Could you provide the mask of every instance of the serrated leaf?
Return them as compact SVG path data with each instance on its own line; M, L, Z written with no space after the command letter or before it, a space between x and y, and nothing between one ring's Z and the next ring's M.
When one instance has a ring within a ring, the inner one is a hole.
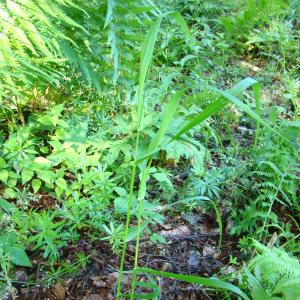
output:
M5 249L6 251L9 255L11 259L11 260L15 265L27 267L32 267L32 265L23 247L21 246L7 246Z

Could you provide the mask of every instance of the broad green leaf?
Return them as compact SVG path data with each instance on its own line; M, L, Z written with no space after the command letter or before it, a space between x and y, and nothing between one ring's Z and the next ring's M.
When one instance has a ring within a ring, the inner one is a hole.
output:
M34 163L35 163L42 166L43 167L47 168L51 167L52 163L51 161L46 158L42 157L37 157L34 159Z
M234 293L246 300L250 300L248 296L242 291L237 287L231 284L221 280L217 278L207 278L198 276L186 275L172 273L155 270L147 268L137 268L137 271L153 275L165 277L174 279L199 285L201 285L217 289L223 289Z
M39 179L33 179L31 183L32 185L32 187L34 191L34 193L37 193L41 186L41 180Z
M13 199L17 197L18 195L17 193L13 188L9 187L5 189L4 193L4 197L8 199Z
M89 166L97 166L99 163L100 155L101 154L97 153L92 155L87 155L86 158L86 165Z
M0 169L6 168L7 165L5 160L1 157L0 158Z
M24 184L30 180L31 180L32 176L33 178L34 172L31 170L27 169L23 169L21 173L22 179L22 184Z
M123 197L118 197L114 199L114 209L116 212L117 213L123 214L126 213L126 212L128 208L128 199Z
M38 177L45 182L48 183L52 184L54 181L56 177L56 175L53 171L47 170L42 171L38 172Z
M58 198L59 197L62 195L63 191L64 190L59 187L57 185L55 188L55 192Z
M6 251L9 255L11 260L15 265L27 267L32 267L32 265L23 247L18 245L19 246L7 246L5 249Z
M18 239L18 237L16 233L14 232L10 232L5 234L0 235L0 247L3 248L9 245L17 243Z
M16 208L17 207L13 204L0 197L0 206L4 211L8 213L9 212L11 212L15 210Z
M128 194L127 193L126 189L125 189L121 187L115 187L114 189L119 196L124 197Z
M8 175L8 171L5 169L1 169L0 172L0 181L4 182L3 183L7 184Z
M9 174L9 178L17 179L20 178L20 175L12 171L9 171L8 176Z
M64 178L57 178L59 179L55 180L55 183L60 189L65 190L67 189L67 183Z
M127 238L127 242L134 240L135 240L138 235L139 234L144 231L145 227L146 228L148 224L146 221L140 228L140 232L138 232L138 228L137 226L133 226L129 228L129 232Z
M9 187L13 187L12 188L16 186L17 182L17 179L13 178L14 179L9 179L7 182L7 186Z

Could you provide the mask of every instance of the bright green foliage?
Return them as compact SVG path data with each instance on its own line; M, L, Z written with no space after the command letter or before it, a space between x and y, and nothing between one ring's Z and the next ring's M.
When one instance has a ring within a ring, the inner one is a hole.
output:
M30 261L25 251L25 249L23 245L18 242L18 238L17 234L13 232L9 232L0 236L0 246L2 250L2 255L7 255L9 260L14 264L20 266L30 267L32 266Z
M247 7L242 13L238 13L235 17L225 17L221 18L221 22L224 27L231 35L235 35L235 41L239 42L243 42L247 37L250 31L255 27L259 26L268 25L269 19L271 16L280 13L285 5L285 1L279 0L270 1L262 0L248 0Z
M243 278L246 282L251 293L253 300L272 299L295 299L299 299L300 291L299 285L300 281L300 266L297 258L293 257L283 250L275 247L271 248L265 246L256 241L255 240L254 245L258 252L258 253L250 262L248 266L244 268Z
M55 281L84 272L93 253L85 249L69 261L70 248L81 248L81 242L111 247L113 255L121 255L117 296L121 298L123 266L128 266L125 255L128 242L135 242L131 293L123 296L132 299L159 299L165 297L166 285L162 290L158 288L157 275L198 285L214 297L239 297L245 299L298 299L299 264L296 257L299 252L299 94L299 6L297 1L233 0L166 0L161 2L148 0L95 0L91 1L67 0L42 1L8 0L0 3L0 268L1 292L11 291L14 284L14 270L17 266L32 267L30 281L49 288ZM223 253L231 232L243 254L229 260L236 270L232 276L224 265L225 280L139 268L139 245L143 234L160 247L169 240L157 233L158 224L175 219L188 224L196 235L202 221L202 213L214 217L211 227L218 227L218 251ZM36 265L29 262L35 256L45 268L36 273ZM250 246L253 238L260 241L254 244L259 254L253 257ZM268 247L260 245L272 236ZM140 273L147 279L140 281Z
M33 250L40 249L44 250L44 258L49 257L49 259L53 261L59 257L58 249L66 245L66 241L69 237L69 233L62 231L64 223L63 221L55 222L54 219L58 214L54 212L46 212L38 214L32 214L30 222L31 222L30 227L34 234L32 237L29 237L28 242L34 244Z
M0 96L3 100L4 96L10 105L16 105L11 94L22 97L21 89L25 90L37 82L42 82L46 85L49 82L53 82L61 76L55 69L55 65L63 63L64 60L60 53L59 41L70 39L60 30L59 23L69 26L74 26L84 31L83 27L69 17L64 10L68 8L78 9L72 1L53 1L49 2L43 1L21 1L9 1L0 4L0 12L1 16L0 27L1 31L0 42L1 83Z
M214 169L208 171L205 175L203 179L199 179L195 177L193 178L192 179L189 188L192 194L195 195L207 196L211 199L216 199L220 198L220 192L221 190L219 186L220 184L223 180L222 175L218 170L214 168Z
M111 221L108 228L105 224L103 227L105 231L107 236L104 238L101 239L104 240L109 240L110 245L111 244L113 252L117 255L120 251L122 242L122 238L124 234L124 231L123 224L119 225L116 229L114 226L112 222Z

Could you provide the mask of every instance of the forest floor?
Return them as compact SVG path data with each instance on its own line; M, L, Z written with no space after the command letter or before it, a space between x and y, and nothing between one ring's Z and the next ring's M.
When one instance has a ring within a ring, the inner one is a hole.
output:
M78 1L81 10L75 5L67 6L64 1L55 0L70 17L69 24L44 24L43 20L55 18L53 10L40 13L41 21L21 0L13 2L22 12L23 6L32 25L41 26L41 37L51 46L48 37L61 28L89 49L65 48L55 41L51 53L59 53L53 62L16 47L9 48L23 55L15 66L6 56L8 79L0 104L0 299L8 300L115 300L123 245L127 243L121 292L127 299L135 283L135 299L172 300L249 299L253 300L280 299L300 300L300 203L300 188L299 138L300 134L299 19L300 6L293 0L256 1L236 0L221 1L165 0L163 8L150 1L106 1ZM50 71L64 76L51 86L47 75L40 87L39 79ZM131 274L140 268L161 272L159 276L145 270L138 273L138 280ZM9 5L0 4L0 12L11 12ZM24 26L24 36L36 42ZM103 32L99 33L99 14L101 14ZM34 67L28 72L26 68L32 61ZM130 219L127 237L125 221ZM131 34L123 34L124 28L132 30ZM7 35L16 45L15 35ZM16 24L16 37L21 32ZM87 20L84 10L92 17ZM0 39L3 34L0 20ZM138 6L146 2L150 7Z

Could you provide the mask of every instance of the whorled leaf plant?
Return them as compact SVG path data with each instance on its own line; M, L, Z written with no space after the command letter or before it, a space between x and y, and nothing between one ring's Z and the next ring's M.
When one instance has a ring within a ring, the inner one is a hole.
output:
M136 285L141 286L145 284L137 281L137 273L139 272L166 277L224 290L235 293L245 300L250 298L237 287L233 285L216 278L207 278L162 272L155 270L138 267L138 263L139 243L141 231L143 201L146 191L146 187L153 156L156 153L162 149L173 140L178 139L187 132L213 115L221 111L228 103L232 103L245 112L256 121L257 141L260 126L264 125L275 133L281 135L278 131L272 127L260 117L260 86L258 82L251 78L247 78L241 81L227 91L223 91L214 87L210 87L221 96L210 104L194 118L182 126L175 135L171 136L167 135L167 131L179 105L180 101L185 94L185 90L179 90L172 96L166 106L159 129L149 144L146 153L138 155L141 126L143 118L143 114L144 102L143 93L147 75L150 67L155 45L162 19L167 16L173 17L183 30L191 42L195 42L191 36L184 20L177 12L172 12L158 18L152 25L145 38L141 53L141 57L139 83L137 95L138 100L137 109L138 113L137 132L134 157L132 164L132 169L128 205L120 267L117 290L117 299L123 298L138 299L153 299L154 292L147 295L134 294ZM140 182L138 193L137 233L131 294L121 294L121 286L128 238L135 177L138 166L141 171ZM256 107L255 112L247 105L237 98L241 94L248 88L252 88L254 95ZM196 94L185 98L188 102L188 98L192 97L196 98L201 96ZM153 284L149 284L148 288L154 288Z

